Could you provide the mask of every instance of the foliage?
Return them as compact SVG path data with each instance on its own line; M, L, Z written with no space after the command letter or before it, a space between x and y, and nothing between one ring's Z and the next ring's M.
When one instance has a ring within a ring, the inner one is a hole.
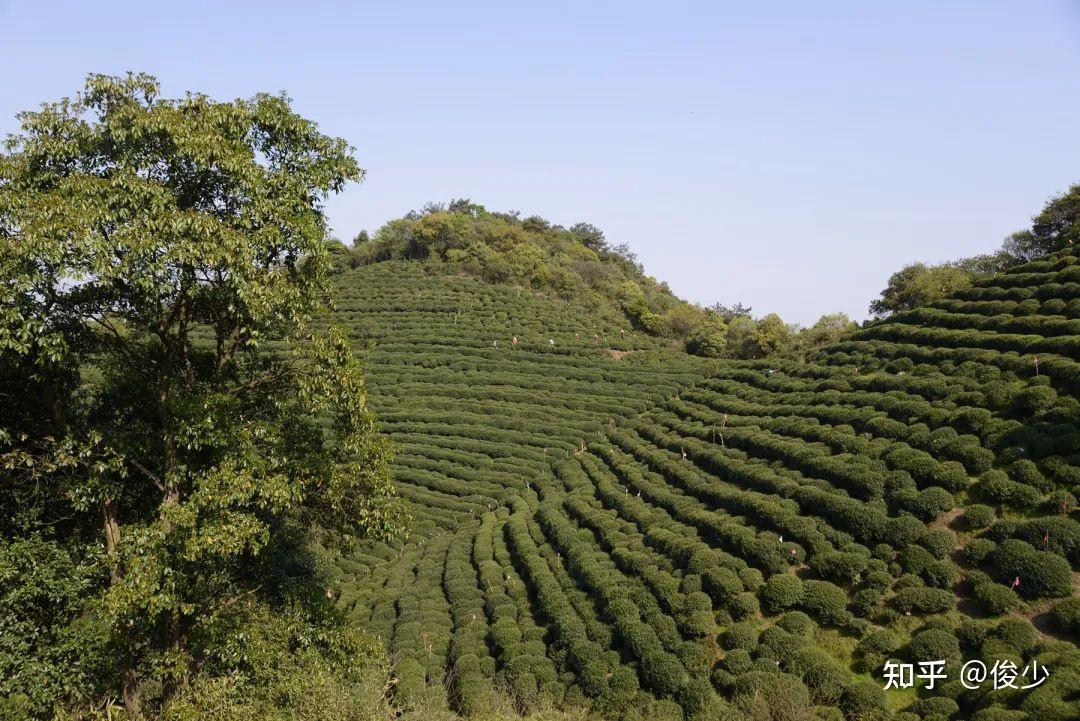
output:
M112 685L102 672L109 664L109 650L103 633L95 621L81 618L85 607L84 596L97 586L105 569L100 558L91 553L83 558L75 557L57 541L34 535L0 542L0 635L0 698L23 695L27 716L48 716L59 698L71 703L83 694L100 693Z
M1054 622L1060 628L1071 632L1075 634L1080 634L1080 598L1074 597L1070 597L1058 603L1054 608L1051 615Z
M994 573L1002 582L1011 584L1020 579L1017 590L1023 596L1030 598L1067 596L1071 593L1072 572L1067 562L1056 554L1036 550L1028 543L1015 539L1009 539L1001 543L992 555Z
M802 601L804 592L802 581L797 575L783 573L771 576L766 582L764 587L761 591L761 599L770 611L775 612L799 605Z
M390 537L403 527L386 470L387 443L374 434L361 369L345 337L331 330L315 334L308 321L326 304L327 257L322 200L362 174L344 141L321 135L315 125L292 112L285 97L264 95L221 104L201 95L164 100L153 77L133 74L123 78L90 75L83 93L21 115L22 132L10 139L0 165L1 346L6 376L21 375L28 383L10 393L44 393L49 401L34 412L15 401L3 418L5 532L47 534L95 549L104 538L104 573L68 597L93 603L112 650L114 677L130 717L139 717L144 703L168 703L236 634L245 597L280 593L285 558L302 567L303 527L339 528L343 533ZM289 353L275 356L259 352L266 341L290 338ZM59 607L59 625L74 613Z
M1025 237L1024 250L1025 259L1033 259L1041 255L1065 248L1069 245L1080 242L1080 184L1074 184L1065 192L1051 199L1039 214L1034 217L1029 240Z
M965 507L964 518L969 527L976 530L986 528L992 524L996 516L992 507L982 504L972 504Z
M946 297L961 289L969 287L972 282L971 274L956 265L948 264L930 266L920 263L915 263L905 267L891 276L879 299L874 300L870 305L870 312L877 317L883 317L901 311L927 305L933 301Z
M1049 200L1041 211L1033 217L1031 228L1015 232L1006 237L1000 249L994 253L931 266L920 263L910 264L891 276L880 298L870 303L870 312L877 318L927 305L972 285L974 281L1035 261L1043 256L1066 249L1075 242L1080 242L1080 184L1075 184L1063 193Z
M708 317L696 325L687 338L685 344L687 352L696 355L709 358L716 358L724 355L727 345L727 325L718 317Z

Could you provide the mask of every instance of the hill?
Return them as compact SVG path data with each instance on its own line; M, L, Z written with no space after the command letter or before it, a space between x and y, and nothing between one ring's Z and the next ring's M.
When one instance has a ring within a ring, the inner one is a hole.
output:
M523 219L516 212L495 213L467 200L456 200L446 204L432 204L383 225L371 239L363 232L348 250L339 241L330 245L339 266L353 267L391 260L407 260L422 263L427 272L463 274L496 284L512 285L581 303L603 316L622 315L640 330L654 336L683 339L707 318L706 311L675 296L667 285L649 277L626 244L609 244L601 230L588 223L579 223L567 229L534 215Z
M929 306L893 316L803 360L699 361L629 328L627 319L468 277L430 275L407 263L378 263L342 276L339 311L363 337L376 339L368 367L371 403L402 450L396 462L397 479L422 523L419 535L401 548L380 547L342 563L340 601L355 621L388 640L398 679L392 695L403 709L448 707L464 715L481 715L507 696L518 711L569 704L619 718L802 718L1075 718L1080 711L1076 576L1080 545L1075 496L1080 480L1076 353L1080 338L1080 262L1067 251L987 279ZM959 661L1008 659L1021 671L1043 664L1052 674L1033 691L968 690L958 682ZM945 660L948 679L931 688L882 691L882 666L888 657L906 662Z

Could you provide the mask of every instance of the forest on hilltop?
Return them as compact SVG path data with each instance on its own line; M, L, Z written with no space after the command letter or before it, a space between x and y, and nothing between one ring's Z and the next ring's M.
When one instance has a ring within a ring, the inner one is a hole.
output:
M880 318L861 327L835 314L804 330L737 304L704 308L681 300L591 224L563 227L462 201L424 207L347 246L328 239L323 200L364 175L347 144L296 114L281 95L220 103L202 95L163 99L152 76L91 76L79 95L25 114L0 163L0 719L562 719L790 721L1068 721L1080 717L1080 229L1080 185L1055 198L995 255L897 272L877 303ZM941 660L941 678L886 689L885 664ZM973 660L1015 671L1013 687L962 684L959 670Z

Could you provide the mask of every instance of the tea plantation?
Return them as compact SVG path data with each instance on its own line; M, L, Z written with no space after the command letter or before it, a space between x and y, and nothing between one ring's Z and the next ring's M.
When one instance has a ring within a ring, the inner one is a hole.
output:
M922 308L892 316L803 360L704 361L637 332L619 315L464 276L425 272L421 264L389 260L340 275L336 314L368 350L369 402L398 448L393 471L416 520L414 535L401 546L367 545L335 569L339 606L386 642L395 663L394 699L401 709L440 707L478 717L506 698L521 712L552 706L587 707L602 717L633 719L949 719L1059 721L1080 718L1080 512L1080 258L1070 250L1015 268ZM942 679L886 690L883 668L889 658L901 664L943 660ZM960 666L971 659L1016 670L1012 685L961 683Z

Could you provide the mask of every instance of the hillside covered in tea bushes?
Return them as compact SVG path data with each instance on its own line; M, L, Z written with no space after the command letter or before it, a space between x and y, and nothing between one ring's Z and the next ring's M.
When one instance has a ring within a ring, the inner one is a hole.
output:
M335 320L364 344L370 404L383 430L399 444L393 465L400 494L412 501L416 520L412 532L423 535L449 528L517 495L549 469L551 460L568 456L620 419L632 417L699 379L714 362L690 356L661 339L634 329L621 313L604 314L577 302L543 297L514 286L487 283L468 276L431 276L416 263L390 261L360 268L337 279Z
M1080 604L1077 594L1080 559L1080 362L1080 257L1070 249L986 278L930 305L893 315L802 359L712 360L693 358L615 312L462 273L433 273L412 261L390 260L362 265L338 276L337 317L365 345L371 406L399 450L392 467L417 522L405 543L367 546L338 562L334 575L339 608L386 642L394 664L393 702L403 711L443 709L474 718L502 709L587 708L603 718L842 719L1064 721L1080 716ZM1033 689L965 689L957 670L968 659L1012 662L1020 673L1034 663L1050 670L1049 678ZM929 688L883 690L882 666L888 658L903 662L945 660L948 678Z
M594 227L489 211L466 200L424 207L346 245L329 240L324 202L364 175L348 143L294 112L283 94L220 102L196 92L169 99L149 74L89 75L81 92L21 114L0 159L0 720L178 721L455 719L825 721L1064 721L1080 718L1080 261L1080 185L1058 197L995 254L895 272L862 327L837 313L804 330L737 304L704 307L682 300ZM959 678L974 660L994 669L994 678Z

